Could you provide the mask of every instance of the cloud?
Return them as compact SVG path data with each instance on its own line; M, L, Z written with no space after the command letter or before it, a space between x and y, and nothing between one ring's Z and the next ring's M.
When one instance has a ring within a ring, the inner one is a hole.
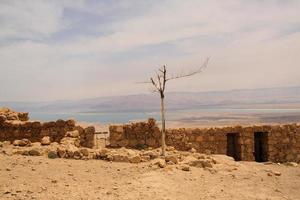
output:
M192 0L188 1L173 0L155 1L123 1L1 1L0 10L0 71L0 100L16 100L80 98L95 96L147 92L147 88L132 83L148 78L159 65L167 64L171 73L196 68L208 55L212 59L208 69L197 78L172 83L169 87L170 91L187 90L196 91L298 85L300 81L296 76L300 62L297 53L300 47L300 13L300 1L249 1L239 0L219 1L215 0L205 1ZM32 90L37 91L35 96L28 95Z

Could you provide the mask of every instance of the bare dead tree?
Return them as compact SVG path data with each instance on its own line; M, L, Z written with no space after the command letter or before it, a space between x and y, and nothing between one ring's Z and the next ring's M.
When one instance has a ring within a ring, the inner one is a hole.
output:
M165 133L166 133L165 126L166 122L165 115L165 104L164 100L165 96L166 83L171 80L180 79L180 78L189 77L197 74L201 72L206 68L208 64L209 58L207 58L203 64L197 69L191 72L178 74L170 77L167 76L167 70L165 65L156 72L156 75L150 78L150 81L142 82L139 83L151 83L154 88L153 92L157 92L160 94L161 106L161 120L162 126L161 130L162 136L161 140L162 146L162 156L166 156L166 152Z

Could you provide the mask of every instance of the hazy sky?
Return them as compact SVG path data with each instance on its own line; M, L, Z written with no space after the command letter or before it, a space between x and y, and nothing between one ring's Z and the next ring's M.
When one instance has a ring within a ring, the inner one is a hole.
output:
M11 100L20 101L66 99L77 99L101 96L148 92L149 86L135 84L136 81L144 81L153 74L156 68L166 64L171 74L198 68L207 56L211 58L208 68L201 74L190 78L170 83L167 91L194 91L223 90L245 88L262 88L300 85L300 1L278 0L186 0L93 0L89 1L37 0L0 0L0 100Z

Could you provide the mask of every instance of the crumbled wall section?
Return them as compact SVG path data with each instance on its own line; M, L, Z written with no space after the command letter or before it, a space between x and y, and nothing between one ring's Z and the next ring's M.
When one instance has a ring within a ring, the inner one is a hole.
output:
M142 122L122 125L112 125L109 127L110 135L109 139L111 148L112 147L124 147L139 148L145 146L155 147L159 147L160 145L160 133L161 135L159 128L158 128L154 119L150 119L146 122Z
M168 146L173 146L179 150L190 150L192 147L201 153L223 154L227 154L227 134L232 133L237 134L238 138L237 145L241 160L250 161L254 161L255 141L254 136L255 132L262 132L267 133L268 137L266 148L267 150L267 157L269 161L278 162L287 162L289 161L300 162L300 126L296 124L288 124L290 125L274 126L259 126L241 127L241 126L217 128L207 128L201 129L197 128L191 129L187 129L183 128L179 129L168 129L166 135L166 142ZM156 124L154 119L149 119L148 122L141 122L122 125L114 125L110 126L110 136L109 138L110 146L115 147L128 147L132 148L151 147L155 148L160 146L161 133Z
M60 120L42 123L38 121L20 121L2 120L0 123L0 141L13 141L17 139L24 139L24 138L28 139L32 142L40 142L44 136L49 136L52 142L60 142L61 139L64 138L67 132L70 131L78 130L79 132L81 143L80 141L81 146L85 147L92 148L94 144L94 138L95 128L91 127L83 128L79 126L75 126L75 120Z

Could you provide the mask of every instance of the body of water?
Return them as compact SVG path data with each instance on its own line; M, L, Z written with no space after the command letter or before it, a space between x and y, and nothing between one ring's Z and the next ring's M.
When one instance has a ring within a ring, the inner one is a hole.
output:
M158 112L146 113L148 112L115 112L111 113L107 112L99 113L57 113L35 112L30 112L30 119L34 120L47 121L62 119L66 120L72 118L78 121L90 122L105 123L124 123L132 121L141 120L145 120L151 117L160 120L160 113ZM201 115L204 116L223 114L239 115L267 114L270 115L270 114L283 115L288 113L293 114L300 113L300 109L196 109L194 110L177 110L167 111L167 119L175 121L184 118L192 117Z

